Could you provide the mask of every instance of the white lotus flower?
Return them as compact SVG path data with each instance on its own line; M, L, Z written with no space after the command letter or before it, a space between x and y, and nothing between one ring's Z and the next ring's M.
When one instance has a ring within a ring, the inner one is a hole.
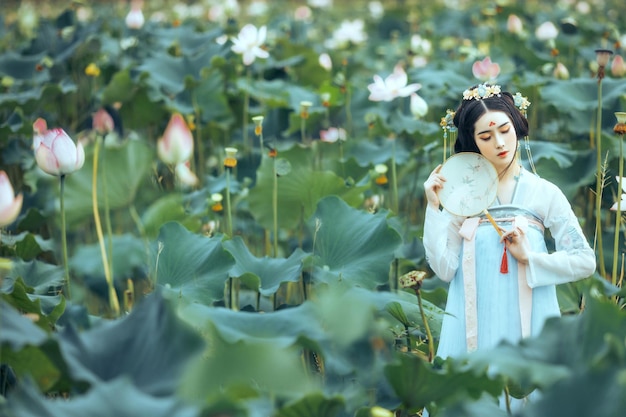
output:
M233 45L231 48L232 51L243 56L243 63L248 66L252 64L257 57L265 59L269 57L269 53L261 48L266 39L267 30L266 26L263 26L258 29L252 24L247 24L240 30L238 37L232 39Z
M407 85L408 78L406 73L400 64L395 66L393 73L388 76L383 80L379 75L373 75L374 83L367 86L370 91L369 101L391 101L398 97L407 97L421 88L421 84L417 83L409 84Z

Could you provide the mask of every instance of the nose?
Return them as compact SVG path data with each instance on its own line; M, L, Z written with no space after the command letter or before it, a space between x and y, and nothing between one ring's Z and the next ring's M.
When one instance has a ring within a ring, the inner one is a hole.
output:
M505 141L503 136L499 133L499 132L495 134L495 140L496 148L500 148L504 147Z

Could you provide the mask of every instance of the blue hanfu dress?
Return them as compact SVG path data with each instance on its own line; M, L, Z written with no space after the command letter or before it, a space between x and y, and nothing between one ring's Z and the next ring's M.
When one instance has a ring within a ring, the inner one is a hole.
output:
M547 318L561 315L556 294L556 285L589 277L596 270L595 255L584 235L567 199L558 187L522 168L510 205L502 205L497 201L489 208L489 212L503 230L519 226L525 233L532 249L528 264L520 264L507 252L507 273L501 271L504 246L492 224L482 217L465 218L452 215L446 211L427 207L423 239L427 260L439 278L449 283L446 311L442 324L437 355L443 358L464 354L473 350L493 347L504 340L515 343L524 337L538 335ZM548 253L544 233L547 228L554 239L555 251Z

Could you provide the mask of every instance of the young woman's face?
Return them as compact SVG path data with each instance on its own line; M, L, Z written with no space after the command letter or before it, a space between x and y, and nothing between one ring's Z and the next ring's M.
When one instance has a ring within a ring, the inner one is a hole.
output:
M475 122L474 139L481 154L492 163L498 172L506 169L514 158L517 146L517 136L512 122L506 113L499 111L488 111Z

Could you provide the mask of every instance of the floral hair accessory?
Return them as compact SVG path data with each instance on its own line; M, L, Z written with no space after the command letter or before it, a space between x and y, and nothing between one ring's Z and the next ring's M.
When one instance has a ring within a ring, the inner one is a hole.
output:
M463 93L463 100L484 99L496 96L500 96L501 91L501 87L498 85L491 85L486 83L484 84L480 84L473 88L465 90Z
M527 98L527 97L522 96L520 92L517 92L514 96L513 94L514 103L520 110L524 112L527 110L531 103Z

